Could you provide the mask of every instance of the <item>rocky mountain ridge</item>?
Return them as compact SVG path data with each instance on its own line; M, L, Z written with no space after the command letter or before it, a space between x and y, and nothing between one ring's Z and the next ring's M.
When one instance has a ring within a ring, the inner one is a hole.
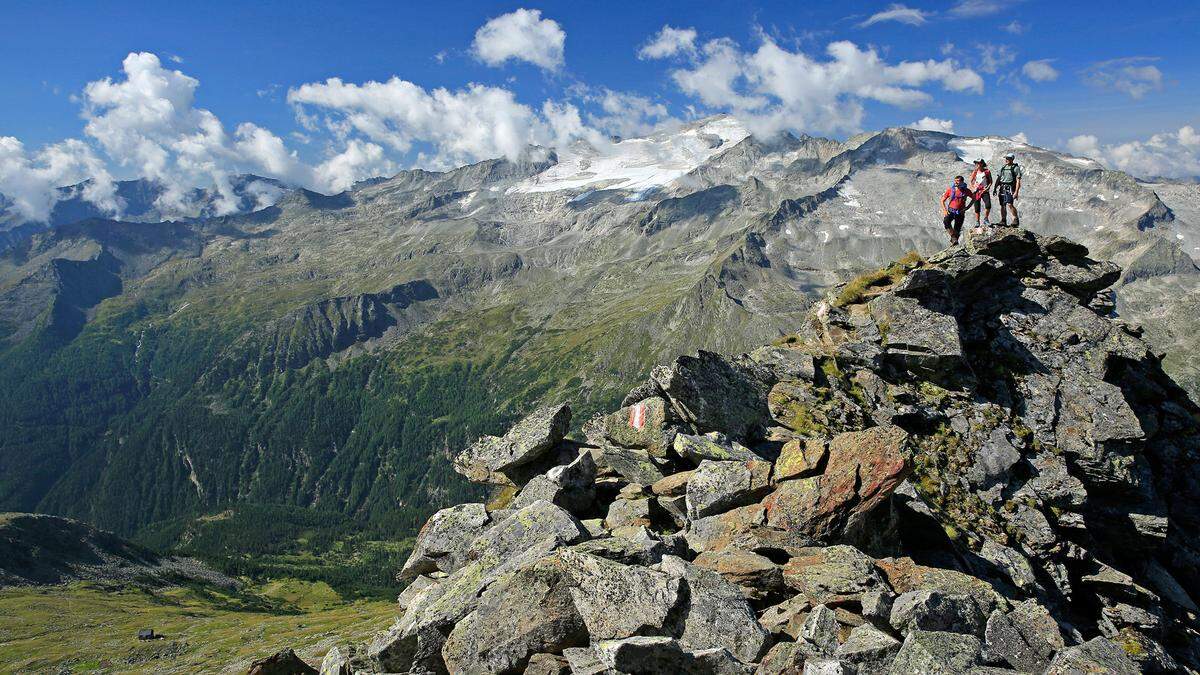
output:
M1143 183L1085 160L1006 139L892 129L840 141L802 137L755 138L729 118L713 118L608 148L568 148L510 160L491 160L444 172L408 171L331 196L294 189L256 212L160 224L89 219L20 237L0 257L0 408L13 423L0 439L0 508L68 514L127 535L235 506L280 505L333 512L405 536L437 508L469 497L470 488L451 471L447 449L503 427L536 402L571 395L580 420L613 404L651 366L700 349L734 354L793 330L826 289L915 249L929 255L945 243L935 200L949 179L978 154L994 160L1015 149L1030 179L1022 194L1024 225L1041 233L1069 236L1125 268L1114 286L1118 314L1145 326L1147 338L1180 384L1197 392L1200 278L1190 254L1198 245L1195 186ZM395 288L423 289L400 302L388 299ZM333 404L337 416L317 415Z
M584 423L585 440L567 440L571 411L565 403L537 409L502 436L485 436L454 457L456 471L493 489L491 501L444 508L427 521L400 575L413 582L399 598L401 618L369 644L337 646L326 656L320 672L733 673L957 673L1196 672L1200 665L1198 609L1190 589L1200 587L1200 408L1168 377L1138 328L1115 318L1111 286L1122 272L1068 239L1000 228L923 259L914 254L832 289L795 334L739 357L703 352L658 367L613 410Z

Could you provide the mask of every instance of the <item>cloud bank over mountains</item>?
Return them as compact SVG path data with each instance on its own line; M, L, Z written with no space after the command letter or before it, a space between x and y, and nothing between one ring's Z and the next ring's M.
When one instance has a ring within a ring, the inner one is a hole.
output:
M527 63L563 85L560 94L537 102L523 101L508 87L468 82L457 88L427 88L396 75L384 81L349 82L337 77L288 87L286 97L304 134L291 134L324 149L317 158L304 157L282 136L249 120L228 124L197 103L200 82L151 53L134 51L123 59L120 74L88 83L79 98L85 123L80 137L32 149L16 138L0 136L0 191L29 220L44 220L53 206L58 186L88 180L82 197L118 218L122 208L113 183L116 175L146 177L164 187L158 205L166 213L186 214L190 189L201 185L215 192L217 213L233 213L239 203L231 180L240 173L254 173L325 193L344 191L357 181L413 166L442 169L495 157L519 158L530 146L559 147L583 139L603 153L613 137L639 135L705 114L732 112L754 133L767 136L784 130L837 135L861 131L870 105L911 109L935 103L937 95L983 95L986 74L1016 59L1012 51L990 50L973 70L952 57L919 61L889 60L885 50L844 40L828 43L821 52L810 53L761 33L750 47L725 36L702 40L696 28L665 25L642 44L636 56L661 66L686 105L674 113L660 98L573 80L566 66L566 33L558 22L533 9L520 9L490 19L476 31L469 52L479 63L499 69ZM1157 136L1130 149L1080 137L1071 140L1072 148L1120 168L1133 167L1155 175L1191 175L1166 173L1154 161L1167 155L1174 166L1195 166L1196 146L1173 140L1175 150L1163 151ZM1101 64L1081 76L1094 85L1140 97L1161 85L1161 73L1148 61L1128 59ZM900 4L864 21L921 25L928 15ZM1049 59L1026 61L1023 73L1033 83L1053 82L1059 75ZM910 126L952 132L953 121L926 116ZM968 17L987 8L968 0L946 11Z

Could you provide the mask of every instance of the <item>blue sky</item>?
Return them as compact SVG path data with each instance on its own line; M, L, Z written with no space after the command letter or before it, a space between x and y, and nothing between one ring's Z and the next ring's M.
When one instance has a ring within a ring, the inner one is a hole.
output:
M950 0L942 3L660 2L351 2L265 1L253 3L9 2L3 7L6 40L0 43L0 135L20 142L0 151L0 191L9 194L103 169L115 178L158 172L158 179L203 183L235 170L252 170L331 190L365 174L419 164L445 166L590 133L631 133L713 112L735 112L763 134L783 128L831 136L918 122L968 135L1024 133L1032 143L1075 150L1141 173L1164 173L1197 160L1193 137L1179 130L1200 127L1199 3L1143 3ZM163 90L139 91L123 64L132 52L156 55L131 66L149 81L165 78ZM170 119L150 120L145 113L164 99L189 106ZM204 150L180 159L178 142L195 137L195 129L205 130ZM657 50L645 51L666 25L678 29ZM505 19L485 39L476 34L490 21ZM114 86L87 94L87 86L105 78ZM69 159L45 154L53 147ZM146 149L156 144L165 160Z

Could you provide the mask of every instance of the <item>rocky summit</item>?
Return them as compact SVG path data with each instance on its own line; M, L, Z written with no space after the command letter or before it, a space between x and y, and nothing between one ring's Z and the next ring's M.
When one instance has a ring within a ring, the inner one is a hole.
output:
M998 229L922 260L915 255L832 289L798 333L736 358L704 352L658 367L613 412L585 422L582 442L566 438L570 408L562 404L535 410L503 437L485 437L457 456L455 469L494 490L490 503L454 506L429 519L401 576L412 581L399 599L401 618L369 644L340 644L325 657L321 673L962 673L1197 672L1200 656L1195 589L1200 588L1200 409L1166 376L1136 327L1115 318L1110 286L1121 274L1116 265L1091 259L1082 245L1017 229Z

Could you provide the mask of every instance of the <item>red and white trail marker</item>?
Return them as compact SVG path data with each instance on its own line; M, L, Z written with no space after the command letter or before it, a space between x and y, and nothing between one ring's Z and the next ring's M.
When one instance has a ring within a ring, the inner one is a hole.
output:
M646 405L643 401L630 407L629 418L629 426L634 429L640 430L644 427L646 414Z

